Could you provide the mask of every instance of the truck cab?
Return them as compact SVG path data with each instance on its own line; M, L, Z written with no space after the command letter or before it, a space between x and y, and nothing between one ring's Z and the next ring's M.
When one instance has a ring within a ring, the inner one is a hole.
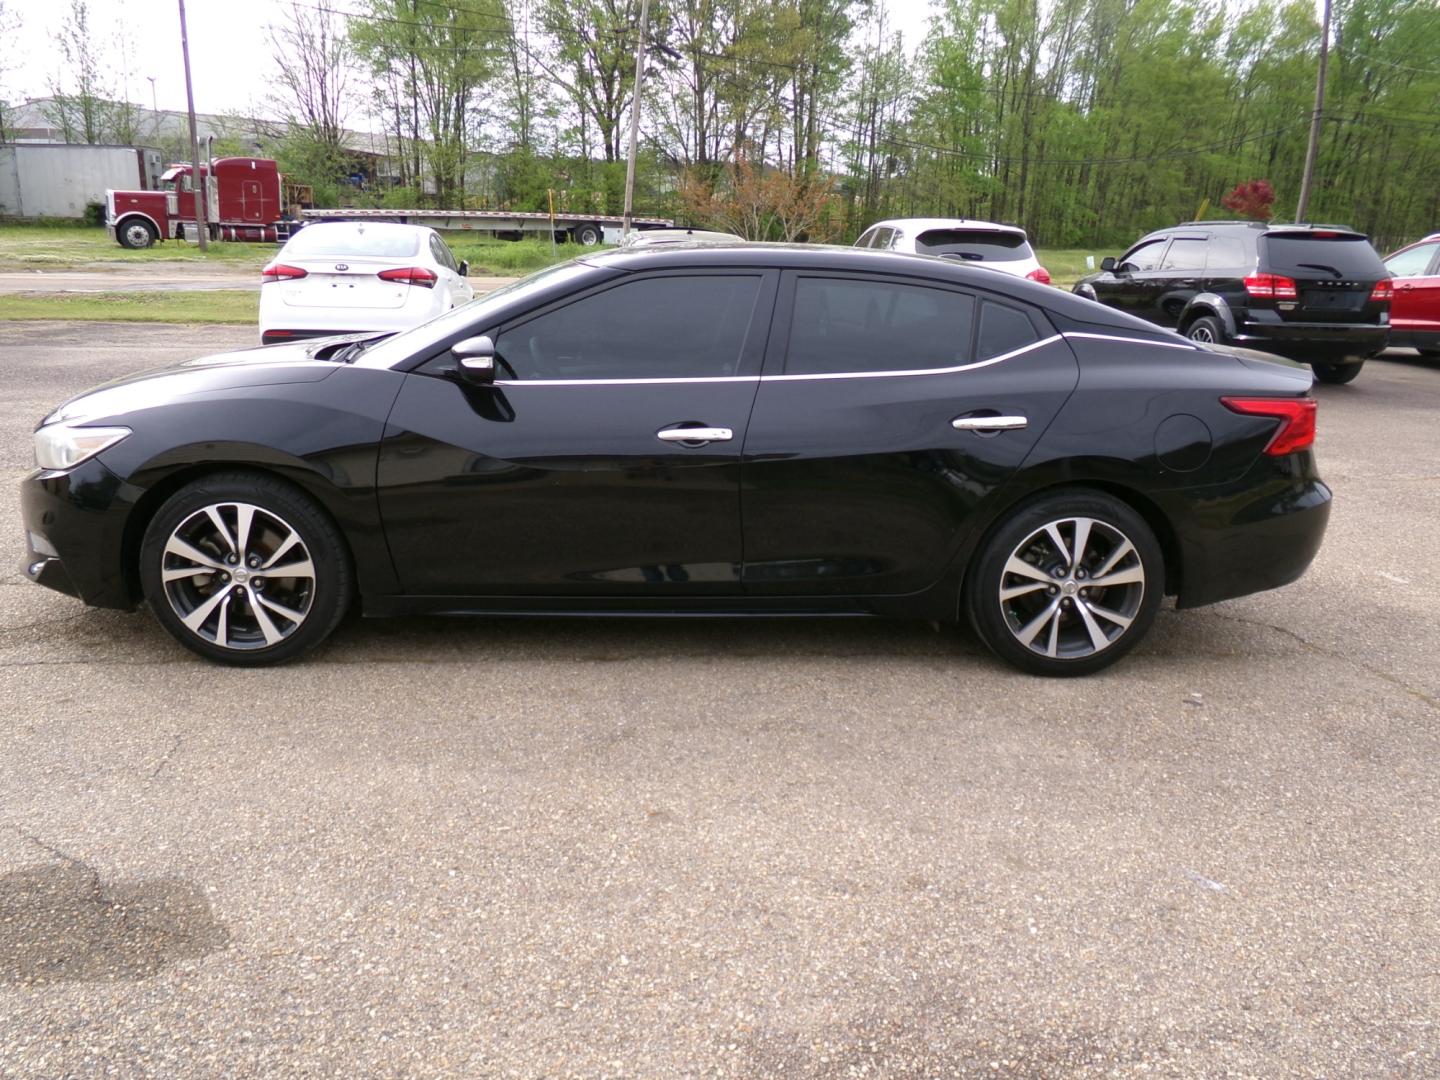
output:
M268 158L217 158L200 168L206 201L206 219L211 239L275 242L282 237L282 178L275 161ZM148 247L161 240L195 238L198 234L194 202L195 182L193 165L172 163L160 177L160 191L106 191L106 231L124 247L135 249Z

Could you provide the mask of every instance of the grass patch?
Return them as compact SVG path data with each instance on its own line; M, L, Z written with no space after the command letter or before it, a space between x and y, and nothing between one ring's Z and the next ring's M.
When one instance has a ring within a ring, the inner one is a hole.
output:
M470 273L477 276L520 276L576 257L582 254L598 252L602 247L585 248L574 243L555 243L553 255L549 241L529 238L517 241L509 241L468 234L459 230L440 233L458 259L468 261Z
M0 320L56 320L228 324L258 324L259 293L237 290L183 292L73 293L33 293L0 295Z
M1109 251L1104 252L1080 249L1051 249L1036 251L1036 256L1041 265L1047 269L1052 278L1052 283L1068 291L1080 278L1097 270L1101 260L1105 254L1116 254ZM1086 267L1085 260L1087 256L1093 256L1095 265L1094 270Z
M169 240L141 250L129 250L110 239L103 228L68 223L64 225L0 225L0 268L51 269L69 269L94 264L188 263L226 267L258 269L277 253L278 245L267 243L213 242L205 254L193 243Z

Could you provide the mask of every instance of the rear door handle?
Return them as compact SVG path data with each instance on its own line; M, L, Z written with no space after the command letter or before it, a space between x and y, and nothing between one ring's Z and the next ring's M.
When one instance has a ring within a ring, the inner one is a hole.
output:
M1025 416L1003 415L983 416L963 417L952 420L952 428L961 431L994 432L1023 429L1028 426L1028 420Z
M656 433L656 437L663 441L675 443L701 443L730 441L733 437L733 429L721 427L683 427L662 429Z

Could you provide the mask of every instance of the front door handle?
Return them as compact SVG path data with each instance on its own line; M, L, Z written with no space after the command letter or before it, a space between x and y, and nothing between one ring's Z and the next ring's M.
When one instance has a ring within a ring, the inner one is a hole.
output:
M961 431L994 432L1023 429L1029 424L1025 416L1004 415L963 417L952 420L952 428Z
M656 437L663 441L675 443L695 444L730 441L733 437L733 429L721 427L681 427L662 429L656 433Z

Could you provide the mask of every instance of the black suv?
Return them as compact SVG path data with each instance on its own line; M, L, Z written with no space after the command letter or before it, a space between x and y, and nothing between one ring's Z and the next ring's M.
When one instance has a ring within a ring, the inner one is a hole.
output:
M1101 271L1077 282L1073 292L1171 328L1199 342L1230 343L1263 350L1310 364L1321 382L1347 383L1357 376L1365 359L1385 349L1389 337L1390 275L1364 235L1342 226L1221 221L1188 223L1149 233L1118 259L1105 257Z

